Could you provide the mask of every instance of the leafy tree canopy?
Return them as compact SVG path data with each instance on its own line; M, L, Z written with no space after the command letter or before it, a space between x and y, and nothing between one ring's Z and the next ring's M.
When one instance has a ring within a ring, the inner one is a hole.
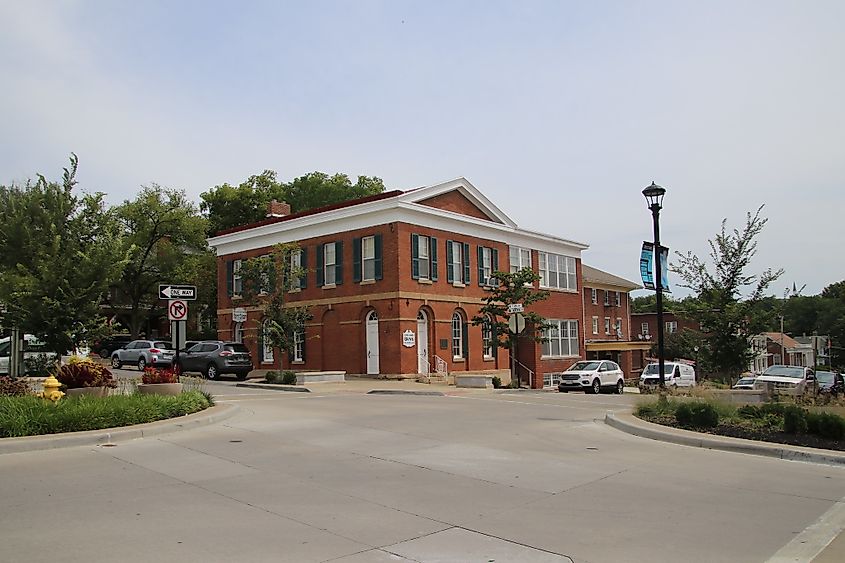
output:
M359 176L354 184L346 174L329 175L321 172L313 172L297 178L288 183L280 182L275 171L266 170L260 174L251 176L239 185L220 184L201 194L200 208L208 218L208 233L213 234L225 229L259 221L266 217L269 202L274 199L290 204L292 213L304 211L315 208L382 193L385 188L382 179L375 177Z
M548 298L550 292L543 290L537 290L533 289L533 283L539 280L539 275L530 268L527 267L512 273L498 271L493 274L498 283L490 289L488 295L483 299L484 305L479 309L479 313L470 320L473 325L480 325L492 319L494 334L498 344L509 347L516 338L526 338L538 341L543 340L543 330L547 328L546 319L530 309L532 304ZM523 314L526 320L526 333L518 336L511 334L508 325L509 315L507 311L510 304L522 304L525 310ZM531 328L533 332L527 332Z
M58 353L64 353L80 344L83 340L95 338L104 330L104 319L100 312L100 304L111 283L118 278L126 262L120 242L119 228L114 214L105 208L102 193L74 195L78 158L73 154L60 182L50 182L40 174L36 182L27 181L25 186L0 186L0 300L6 308L3 318L4 326L16 326L44 340L49 348Z
M697 298L685 306L685 313L706 328L705 345L700 354L719 376L733 378L746 369L751 357L749 338L765 330L772 322L775 312L766 306L767 302L764 294L771 283L782 275L782 270L767 269L758 276L747 272L757 247L756 239L768 220L761 216L762 206L754 214L748 213L744 228L729 231L726 226L727 220L723 220L720 233L709 241L712 267L690 252L686 254L677 253L678 263L671 266L683 281L682 286L692 290Z

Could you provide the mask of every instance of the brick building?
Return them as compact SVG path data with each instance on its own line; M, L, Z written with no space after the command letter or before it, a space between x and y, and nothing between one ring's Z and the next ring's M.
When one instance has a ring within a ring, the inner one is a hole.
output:
M509 369L509 351L496 347L488 325L473 326L470 322L484 302L493 270L515 271L528 265L541 275L536 288L550 290L550 298L531 307L554 324L548 343L521 341L517 355L521 379L536 388L553 385L552 375L585 357L583 323L581 253L588 245L519 227L464 178L404 192L396 191L291 215L285 207L276 205L266 220L224 231L209 239L218 256L218 338L243 341L251 350L258 369L343 370L350 374L427 376L435 372L490 372ZM284 356L260 343L262 304L241 299L240 267L243 260L269 254L276 243L297 242L302 250L295 258L306 272L296 289L288 293L288 304L309 307L313 317L295 337L294 350Z
M638 338L632 339L630 303L629 291L642 288L638 284L586 265L582 265L585 341L587 359L608 359L618 363L628 378L638 377L644 366L646 356L651 344Z
M648 312L646 313L632 313L631 317L632 327L631 333L636 339L643 340L656 340L657 336L657 312ZM663 315L664 325L664 336L685 330L692 330L697 332L701 332L700 324L696 321L678 316L673 313L665 310Z

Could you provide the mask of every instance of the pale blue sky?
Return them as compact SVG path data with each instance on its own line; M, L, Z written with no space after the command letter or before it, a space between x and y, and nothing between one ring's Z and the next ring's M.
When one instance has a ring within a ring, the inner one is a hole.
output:
M778 296L794 282L810 295L843 278L845 141L845 1L621 2L340 2L78 1L0 0L0 183L18 182L39 172L56 179L71 150L79 155L82 187L106 192L116 204L151 182L185 190L193 198L217 183L236 183L269 167L286 180L316 170L381 176L389 188L406 189L465 176L522 226L590 243L585 262L637 282L639 246L651 237L651 219L640 191L653 180L668 188L661 225L665 245L704 254L723 217L737 227L761 203L770 219L751 270L783 266L787 274L772 287Z

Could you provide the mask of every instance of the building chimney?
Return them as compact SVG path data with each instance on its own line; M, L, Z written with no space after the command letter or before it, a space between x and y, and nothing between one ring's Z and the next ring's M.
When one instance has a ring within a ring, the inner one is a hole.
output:
M291 211L290 205L284 202L278 202L275 198L269 202L266 217L270 218L273 217L283 217L287 215L290 215Z

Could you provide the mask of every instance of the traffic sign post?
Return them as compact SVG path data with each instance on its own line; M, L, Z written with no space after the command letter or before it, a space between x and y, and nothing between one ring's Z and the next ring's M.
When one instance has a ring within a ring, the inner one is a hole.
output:
M178 299L181 300L196 300L197 291L196 290L196 286L188 285L159 284L159 299L172 300Z
M170 321L175 321L175 336L176 342L173 366L174 370L177 369L179 358L180 324L187 319L188 311L188 304L183 300L179 299L169 300L168 307L168 317Z
M510 315L508 321L508 325L510 332L514 335L511 339L511 357L512 371L511 375L512 381L517 381L518 387L522 386L519 376L516 355L517 351L518 335L525 330L525 318L522 312L524 310L521 304L509 305ZM511 307L514 310L511 312Z

